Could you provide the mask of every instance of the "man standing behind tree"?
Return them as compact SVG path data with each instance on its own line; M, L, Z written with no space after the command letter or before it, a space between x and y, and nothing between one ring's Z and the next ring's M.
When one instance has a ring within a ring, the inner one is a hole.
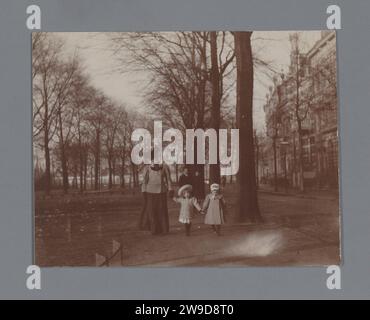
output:
M187 167L185 167L184 166L183 171L179 179L179 188L180 188L185 185L191 185L193 188L193 182L190 176L189 177L189 172Z
M194 174L193 181L193 194L197 199L199 201L203 200L205 196L204 191L204 181L201 176L199 171L197 169Z

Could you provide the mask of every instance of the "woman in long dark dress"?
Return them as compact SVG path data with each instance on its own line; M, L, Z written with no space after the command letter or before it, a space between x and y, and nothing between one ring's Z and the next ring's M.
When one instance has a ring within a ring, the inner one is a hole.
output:
M168 166L164 165L152 164L154 165L148 166L144 169L143 183L142 188L145 190L147 199L146 207L141 218L142 224L142 228L150 229L152 234L163 234L169 232L169 221L167 203L167 191L172 192L172 183Z

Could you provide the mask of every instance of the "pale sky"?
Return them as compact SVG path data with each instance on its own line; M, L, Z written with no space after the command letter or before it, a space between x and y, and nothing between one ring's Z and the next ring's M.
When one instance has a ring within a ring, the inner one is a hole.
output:
M90 77L93 85L104 92L108 96L117 101L137 110L143 110L142 96L143 88L145 81L145 74L141 73L133 74L123 74L117 71L117 62L112 55L110 42L105 35L97 33L86 33L70 32L57 34L66 41L65 51L67 55L76 51L81 58L86 72ZM252 44L253 52L257 54L260 59L270 64L275 71L286 70L289 64L290 45L289 38L290 31L284 31L262 32L256 31L253 33ZM264 130L264 117L263 106L265 102L265 96L268 91L268 86L271 85L271 80L264 76L258 68L255 69L254 98L254 121L256 130ZM312 46L320 37L320 31L305 31L301 32L302 41L306 47L301 49L306 50Z

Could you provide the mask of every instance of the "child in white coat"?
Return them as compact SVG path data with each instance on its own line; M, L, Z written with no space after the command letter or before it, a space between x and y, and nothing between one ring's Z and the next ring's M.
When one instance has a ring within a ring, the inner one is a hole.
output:
M213 230L217 235L221 235L221 225L225 223L226 204L223 196L220 192L220 185L215 183L210 186L211 193L207 195L204 201L203 206L203 211L206 211L206 214L204 223L212 226Z

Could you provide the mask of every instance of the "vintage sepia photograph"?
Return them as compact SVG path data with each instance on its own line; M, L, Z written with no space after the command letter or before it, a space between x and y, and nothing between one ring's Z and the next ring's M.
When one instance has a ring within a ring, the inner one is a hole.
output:
M189 31L167 32L32 32L33 179L34 263L42 267L230 267L339 265L341 260L339 190L339 156L336 43L336 31Z

